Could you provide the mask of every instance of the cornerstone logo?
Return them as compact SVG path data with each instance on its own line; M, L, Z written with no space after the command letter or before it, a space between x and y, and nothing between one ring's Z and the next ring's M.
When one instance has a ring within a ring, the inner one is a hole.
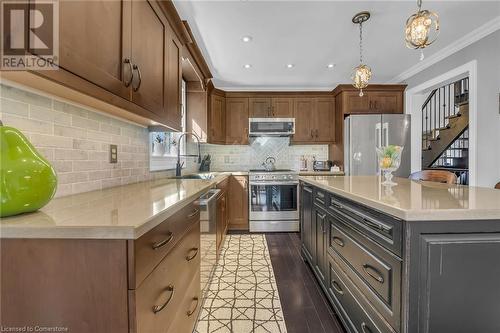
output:
M59 33L59 9L57 0L39 0L35 1L23 0L18 1L1 1L1 16L2 20L1 29L1 41L0 66L1 70L53 70L57 69L59 50L59 45L58 41Z

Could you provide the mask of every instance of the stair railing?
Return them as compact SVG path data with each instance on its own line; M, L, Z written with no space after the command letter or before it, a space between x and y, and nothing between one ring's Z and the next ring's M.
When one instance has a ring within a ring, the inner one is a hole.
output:
M429 94L422 107L422 149L428 149L432 140L439 140L439 130L448 127L448 120L450 116L455 116L458 112L458 104L468 101L469 78L467 77L462 79L435 89Z

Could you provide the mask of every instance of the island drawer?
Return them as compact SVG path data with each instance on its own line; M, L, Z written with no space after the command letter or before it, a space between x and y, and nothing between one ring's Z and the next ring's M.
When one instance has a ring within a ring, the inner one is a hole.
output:
M401 301L401 270L402 264L400 259L380 246L356 231L342 224L342 222L333 220L330 226L329 254L338 258L339 265L343 266L344 270L354 283L363 293L374 307L396 328L399 326Z
M175 318L172 323L167 333L191 332L193 331L202 303L200 287L200 276L199 271L193 279L190 284L180 305Z
M347 224L356 229L391 251L401 257L402 251L402 237L403 221L392 217L359 204L332 194L329 195L328 208L330 212L341 219Z
M314 203L321 207L326 209L328 205L328 200L329 196L328 192L325 191L316 187L314 189Z
M129 241L130 246L129 253L132 252L130 256L131 268L129 285L129 289L134 289L138 287L190 228L193 225L200 219L200 212L195 202L188 205L142 236L134 241Z
M200 256L198 254L200 243L199 232L199 223L195 223L188 232L137 289L129 291L129 299L131 315L131 327L132 332L165 332L172 323L184 300L188 292L189 284L196 275L199 283Z
M332 300L344 322L348 328L348 332L371 333L376 333L395 332L393 328L385 323L380 316L366 301L364 297L332 257L328 256L329 280L327 288L330 300Z

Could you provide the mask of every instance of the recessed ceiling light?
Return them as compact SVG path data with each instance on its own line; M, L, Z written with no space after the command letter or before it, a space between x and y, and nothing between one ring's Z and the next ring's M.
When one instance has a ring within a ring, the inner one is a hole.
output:
M332 69L335 67L335 64L331 63L327 65L327 68Z
M289 69L293 68L295 65L293 64L288 64L285 66Z
M246 69L249 69L253 66L250 64L245 64L243 67Z
M251 42L253 38L251 37L253 36L247 36L249 35L245 36L244 36L241 38L243 42L248 43L246 42Z

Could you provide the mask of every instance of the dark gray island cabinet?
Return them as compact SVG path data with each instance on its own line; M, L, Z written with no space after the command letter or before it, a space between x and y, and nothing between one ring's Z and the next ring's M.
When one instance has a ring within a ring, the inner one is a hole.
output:
M301 177L301 233L303 258L310 264L320 284L348 332L369 333L383 332L454 333L500 333L500 191L434 184L398 179L398 185L388 189L381 185L378 177Z

